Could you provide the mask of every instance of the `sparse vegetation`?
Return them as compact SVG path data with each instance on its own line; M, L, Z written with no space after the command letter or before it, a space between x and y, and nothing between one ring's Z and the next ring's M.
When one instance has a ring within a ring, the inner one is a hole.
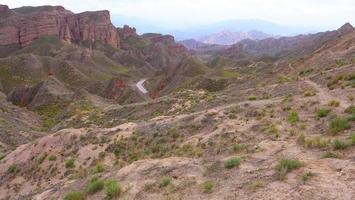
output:
M338 67L339 67L343 66L347 64L347 61L343 59L336 59L335 62Z
M321 136L313 137L307 137L307 139L303 133L299 136L298 141L298 142L306 148L328 148L331 144L331 139L326 139L319 137Z
M294 111L291 111L288 116L288 121L290 124L294 124L299 121L299 117L298 112Z
M249 101L253 101L257 100L257 97L255 96L249 96L248 99Z
M320 108L316 113L316 118L319 119L327 116L330 112L330 110L325 108Z
M8 34L3 35L6 42L20 43L14 49L0 46L0 53L6 51L6 55L0 55L0 161L1 171L0 198L19 199L60 199L69 200L102 199L213 199L259 198L282 199L293 197L341 199L344 195L351 195L353 151L355 147L355 111L353 90L355 86L353 36L348 34L349 24L336 31L291 38L273 38L260 41L245 41L236 45L203 44L190 39L177 44L172 36L159 34L136 34L134 28L127 27L114 29L110 21L109 12L84 12L82 24L60 23L62 31L49 40L23 41L12 40ZM14 9L0 15L19 15L12 19L1 19L6 27L18 27L27 22L27 16ZM75 18L74 14L61 7L56 7L50 12L61 13ZM89 29L83 37L73 29L74 24ZM35 12L28 19L41 18L41 14L53 16L49 13L36 13L34 8L27 8ZM140 90L141 78L146 78L144 85L149 93ZM62 35L69 36L70 42L61 41ZM33 23L29 23L27 32L31 32ZM330 183L335 183L338 187L329 187ZM345 62L350 64L340 68ZM1 160L4 153L6 158Z
M346 141L338 139L336 139L333 141L333 145L334 149L339 150L344 149L351 145L351 143L349 143Z
M331 80L328 81L327 85L329 89L334 89L338 87L344 88L348 86L354 88L355 86L355 81L354 83L355 77L355 73L351 73L345 74L341 73L332 78L330 77Z
M204 149L199 146L188 144L181 145L179 141L183 140L187 131L195 132L202 127L198 124L193 124L183 129L179 128L177 131L174 126L172 133L168 130L161 132L135 132L131 137L121 140L117 141L113 144L111 144L107 151L112 152L121 160L125 163L131 163L137 160L145 158L158 158L170 156L197 157L201 157L204 153ZM174 134L175 131L178 134Z
M110 180L106 181L106 182L104 187L106 196L108 199L112 199L119 196L121 194L122 190L120 184L115 180L114 179Z
M63 111L63 107L65 107L69 104L66 102L58 102L50 104L41 106L35 109L35 112L39 114L41 117L43 121L43 126L46 128L50 128L57 124L58 122L56 117Z
M263 181L259 180L254 180L256 181L252 181L248 183L247 188L248 189L252 191L254 191L258 189L259 188L261 188L265 186L265 183Z
M93 177L87 185L86 188L86 192L89 194L93 194L100 191L104 188L104 181L100 180L96 177Z
M340 102L336 100L333 100L329 101L328 105L334 107L339 107L340 106Z
M275 169L276 171L277 177L279 180L283 180L287 174L288 173L295 169L296 169L302 166L302 163L298 160L294 159L290 159L284 158L280 160L279 161L279 162Z
M273 134L276 139L280 137L281 136L280 131L277 125L273 124L270 125L265 127L264 126L263 131L264 131L269 134Z
M71 159L70 157L67 161L66 159L65 166L67 168L74 168L75 166L75 159L71 157Z
M315 96L317 94L315 92L311 91L305 91L303 94L304 98L305 97Z
M240 74L238 72L229 70L224 70L222 73L223 78L236 78L240 77Z
M314 173L310 172L306 172L302 174L302 179L303 183L304 183L310 179L310 178L314 176Z
M227 160L226 160L224 164L225 168L230 169L234 168L235 167L239 166L241 161L240 158L234 157L235 158L231 158Z
M352 105L348 107L344 110L345 113L350 114L354 114L355 112L355 106L353 105Z
M351 141L352 145L355 145L355 134L354 132L351 136Z
M84 200L85 198L85 194L84 192L76 191L72 191L74 192L70 192L65 195L63 199L64 200Z
M283 83L291 81L291 79L289 77L285 76L279 76L278 79L278 83Z
M347 119L340 117L336 117L330 121L330 130L333 135L335 135L342 131L343 131L350 128L350 125Z
M163 177L158 180L158 184L159 188L163 188L166 187L171 184L171 178L167 176L165 176Z
M213 191L214 185L213 181L209 180L202 183L202 188L204 193L212 193Z
M105 168L103 164L101 163L97 163L95 167L95 173L101 173L105 171Z
M15 164L13 164L9 166L8 171L11 173L16 173L20 172L20 168L19 165Z
M145 183L144 186L144 191L148 192L152 190L156 185L155 183Z
M322 157L325 158L340 158L341 156L341 154L337 152L331 151L327 151L323 153Z
M236 153L241 151L245 149L247 149L247 145L245 144L240 144L236 143L238 144L233 145L233 151Z
M49 161L54 161L58 158L54 155L50 155L48 158Z

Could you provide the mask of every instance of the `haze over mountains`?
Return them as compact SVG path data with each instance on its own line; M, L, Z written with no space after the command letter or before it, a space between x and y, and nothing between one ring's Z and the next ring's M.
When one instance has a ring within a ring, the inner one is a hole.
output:
M245 32L233 32L229 30L224 30L224 31L217 33L196 38L197 41L207 44L208 44L231 45L243 40L247 39L254 40L259 40L274 37L276 37L265 33L264 33L260 31L254 31L256 30Z
M181 32L180 38L199 38L202 42L192 39L177 42L174 36L160 33L144 33L129 25L117 27L112 22L110 12L106 10L75 13L62 6L47 6L11 8L0 4L0 200L28 199L39 200L84 200L131 199L154 200L180 199L184 200L205 199L217 200L236 199L300 199L354 200L355 191L355 29L349 22L335 29L317 33L272 37L288 31L283 27L263 21L231 21ZM231 29L218 34L226 25Z
M137 28L140 33L153 32L158 32L168 34L172 34L178 40L194 39L199 38L206 35L215 34L223 31L228 30L232 32L247 32L255 30L268 34L273 35L290 36L298 34L309 33L323 31L333 29L337 27L320 27L314 26L310 27L304 26L290 26L282 25L275 23L263 20L253 19L247 20L232 20L222 21L217 23L205 24L198 24L185 26L181 25L181 27L177 28L172 24L167 24L145 20L137 18L132 18L121 16L113 15L113 23L121 26L125 24L129 24ZM146 24L153 24L149 26Z

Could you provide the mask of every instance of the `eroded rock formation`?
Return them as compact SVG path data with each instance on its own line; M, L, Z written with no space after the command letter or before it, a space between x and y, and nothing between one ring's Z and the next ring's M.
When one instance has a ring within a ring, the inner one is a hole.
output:
M115 27L111 23L109 11L83 12L84 13L75 14L65 9L61 6L22 7L21 8L11 9L4 5L0 5L0 22L1 26L0 31L0 45L17 45L24 47L28 45L33 41L43 36L54 36L71 43L92 42L99 41L114 47L119 47L119 37Z

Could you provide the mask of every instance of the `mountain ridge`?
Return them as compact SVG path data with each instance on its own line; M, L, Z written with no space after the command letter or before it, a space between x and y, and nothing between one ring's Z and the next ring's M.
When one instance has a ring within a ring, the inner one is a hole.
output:
M275 37L275 36L267 34L263 32L255 30L247 31L249 32L234 32L230 30L226 29L220 32L216 33L215 33L197 38L195 38L197 41L208 44L229 45L237 44L236 43L245 39L258 40L265 39L271 37Z
M116 28L111 24L109 11L105 10L92 12L86 12L75 14L66 10L61 6L24 7L11 9L4 5L2 5L1 14L5 16L1 21L2 27L0 37L0 45L18 45L21 47L27 46L36 39L45 35L53 35L64 41L71 43L77 43L86 41L93 42L99 40L114 47L119 47L119 39L116 32Z

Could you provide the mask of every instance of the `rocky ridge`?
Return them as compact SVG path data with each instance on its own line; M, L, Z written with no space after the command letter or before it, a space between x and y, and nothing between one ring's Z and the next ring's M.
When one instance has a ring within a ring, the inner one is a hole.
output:
M0 22L1 26L0 33L0 45L18 45L22 47L28 46L30 43L39 38L47 35L54 36L64 41L71 43L75 43L88 42L92 43L96 41L100 41L113 47L119 48L119 37L114 26L111 24L109 11L104 11L86 12L75 14L65 9L61 6L43 6L39 8L31 7L24 7L13 9L9 9L6 5L1 5L0 14L2 16Z

